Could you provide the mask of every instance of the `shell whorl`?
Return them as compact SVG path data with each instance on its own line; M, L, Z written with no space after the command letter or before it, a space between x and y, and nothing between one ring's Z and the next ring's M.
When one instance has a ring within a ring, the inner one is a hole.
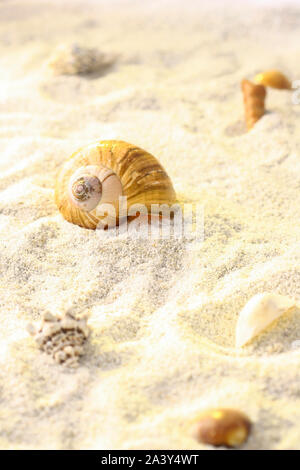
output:
M126 196L128 209L136 204L143 204L150 212L152 204L173 204L177 199L170 179L164 169L155 157L144 150L123 141L110 140L108 141L97 141L75 152L63 166L58 176L55 191L55 201L64 218L70 222L83 227L94 229L100 227L118 225L120 220L119 196ZM110 214L110 206L113 210Z
M95 175L87 173L84 168L77 174L75 174L73 178L70 178L69 189L69 195L75 205L79 208L88 212L92 210L97 206L101 199L102 195L102 182L95 173Z

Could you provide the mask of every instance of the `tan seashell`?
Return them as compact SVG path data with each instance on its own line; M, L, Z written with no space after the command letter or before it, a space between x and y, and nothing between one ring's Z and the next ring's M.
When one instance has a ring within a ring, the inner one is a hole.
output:
M165 171L156 158L146 151L126 142L113 140L95 142L75 152L63 166L57 178L55 192L55 201L64 218L68 221L83 227L92 229L112 227L119 224L123 217L136 218L139 204L145 206L150 214L152 204L166 204L170 205L176 202L176 196L170 179ZM127 197L127 210L124 214L119 205L119 197Z
M284 89L291 90L292 88L291 82L289 80L286 76L279 71L274 69L270 70L268 70L262 73L257 74L254 78L254 82L257 84L278 89Z
M248 80L244 79L241 84L243 95L244 101L245 117L248 130L250 130L260 118L264 115L265 111L265 103L266 91L264 86L254 84Z
M89 48L75 44L68 45L63 44L55 49L48 62L48 65L56 75L75 75L88 74L104 70L113 63L114 59L94 48Z
M249 300L240 313L239 316L236 328L236 347L242 347L261 332L276 319L288 311L297 306L294 300L288 297L271 293L262 293L256 295Z

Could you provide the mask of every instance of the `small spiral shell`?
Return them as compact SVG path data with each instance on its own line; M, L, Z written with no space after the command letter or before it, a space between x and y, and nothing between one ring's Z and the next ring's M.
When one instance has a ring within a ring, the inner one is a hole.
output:
M279 89L283 89L290 90L292 89L292 86L290 80L281 72L277 70L273 69L257 74L254 78L254 83L262 85L268 87Z
M265 104L266 90L263 85L257 85L246 79L244 79L241 84L243 95L244 101L245 117L248 130L252 129L256 122L264 115L265 111Z
M127 215L133 207L140 205L145 206L150 214L152 204L157 205L167 204L171 205L176 202L176 196L170 179L164 169L155 157L146 151L123 141L109 140L95 142L75 152L63 166L57 178L55 192L55 201L64 218L71 223L90 229L105 228L117 225L122 221L123 214L119 206L119 197L125 197L127 204Z

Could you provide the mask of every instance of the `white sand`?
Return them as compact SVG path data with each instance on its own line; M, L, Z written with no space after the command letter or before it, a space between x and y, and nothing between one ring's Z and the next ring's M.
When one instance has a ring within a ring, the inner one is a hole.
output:
M190 424L200 411L210 406L234 407L247 413L255 425L244 449L300 449L300 344L300 311L288 315L240 352L234 349L234 335L238 312L252 295L267 290L300 299L299 209L300 205L300 105L292 105L290 92L269 91L267 103L268 112L249 134L245 132L240 80L268 68L279 68L295 80L300 78L299 46L300 6L248 7L244 1L238 7L212 2L138 1L0 1L0 213L1 246L0 335L0 449L144 449L210 449L194 441ZM54 177L63 162L76 148L96 138L127 140L148 150L160 159L173 181L180 201L195 201L205 205L205 242L132 240L123 237L106 240L94 232L71 225L62 219L53 201ZM44 312L60 313L71 307L77 313L89 313L92 335L79 369L73 371L58 365L38 348L26 331L26 323L38 321ZM94 77L52 76L44 66L55 47L64 42L96 47L117 58L114 65Z

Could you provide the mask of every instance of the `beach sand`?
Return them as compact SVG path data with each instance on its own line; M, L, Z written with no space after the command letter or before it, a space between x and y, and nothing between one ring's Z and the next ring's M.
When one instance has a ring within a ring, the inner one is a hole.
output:
M131 1L0 1L0 6L0 272L0 449L213 449L193 439L192 422L207 407L232 407L244 411L253 422L252 433L241 449L300 449L300 314L299 308L281 318L254 341L242 349L235 349L235 329L239 311L254 294L265 291L274 292L300 300L299 206L300 202L300 105L293 104L291 91L268 90L267 112L250 133L246 132L240 81L268 68L279 68L293 80L300 79L299 47L300 5L241 3L236 7L229 2ZM114 238L67 223L54 205L54 180L61 165L76 149L96 139L120 139L136 144L156 156L170 175L180 202L200 204L204 209L204 241L196 239L143 240L122 235ZM77 370L57 365L50 356L40 351L26 329L28 323L38 323L45 312L63 313L70 308L75 314L89 314L91 336ZM53 75L46 65L57 45L75 43L101 50L112 58L111 64L92 76Z

